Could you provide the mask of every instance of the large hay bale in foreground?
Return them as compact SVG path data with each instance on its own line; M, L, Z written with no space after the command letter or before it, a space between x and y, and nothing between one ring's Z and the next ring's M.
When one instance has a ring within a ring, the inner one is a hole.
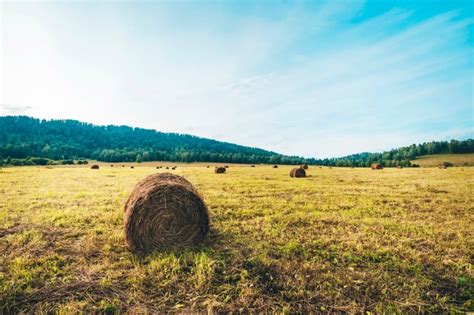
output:
M301 168L293 168L290 172L290 177L292 177L301 178L306 176L306 172L303 168L299 167Z
M99 169L99 165L98 165L95 164L91 166L91 169Z
M154 250L169 248L179 248L197 244L205 238L209 230L209 217L206 205L192 184L182 177L168 173L161 173L148 176L137 184L128 199L125 206L125 222L124 226L126 243L130 250L142 253L147 253Z
M226 172L226 168L224 167L215 167L215 173L220 174L222 174Z

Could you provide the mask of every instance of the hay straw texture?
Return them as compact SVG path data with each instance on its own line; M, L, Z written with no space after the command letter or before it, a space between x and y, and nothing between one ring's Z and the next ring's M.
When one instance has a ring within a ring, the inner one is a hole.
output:
M209 230L209 219L208 210L203 200L191 183L182 177L168 173L162 173L148 176L137 184L128 199L125 206L125 219L124 226L126 242L130 250L141 253L148 253L154 250L169 248L180 248L200 243L206 236Z
M290 177L295 177L299 178L306 177L306 171L302 168L293 168L290 172Z
M226 172L226 168L224 167L215 167L215 173L220 174L224 173Z

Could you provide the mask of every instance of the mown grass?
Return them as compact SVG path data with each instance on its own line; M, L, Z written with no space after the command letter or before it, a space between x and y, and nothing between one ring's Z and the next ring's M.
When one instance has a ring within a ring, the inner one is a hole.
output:
M124 202L135 184L146 175L160 171L152 167L119 168L102 165L100 170L78 167L35 167L5 168L0 171L0 312L129 312L244 311L417 313L422 312L466 312L474 309L473 252L473 168L386 169L382 170L310 167L308 178L289 178L289 165L274 169L269 166L245 167L231 165L227 174L214 174L213 169L200 165L179 165L175 173L184 176L196 185L209 207L213 227L208 241L201 246L178 252L158 252L141 258L125 250L122 228Z

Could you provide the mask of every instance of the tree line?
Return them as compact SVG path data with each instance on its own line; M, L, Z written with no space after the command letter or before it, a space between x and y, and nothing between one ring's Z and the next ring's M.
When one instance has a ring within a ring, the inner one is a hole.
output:
M173 133L164 133L153 130L123 126L98 126L73 120L42 120L24 116L2 116L0 120L0 164L22 165L69 164L89 159L107 162L135 162L156 161L233 163L256 164L260 163L273 164L286 164L295 165L305 163L314 165L350 167L367 167L374 163L380 163L387 167L397 166L412 167L411 161L422 155L449 153L474 153L474 143L472 139L465 140L435 141L395 149L381 153L361 153L338 158L319 159L288 156L257 148L243 146L189 135Z

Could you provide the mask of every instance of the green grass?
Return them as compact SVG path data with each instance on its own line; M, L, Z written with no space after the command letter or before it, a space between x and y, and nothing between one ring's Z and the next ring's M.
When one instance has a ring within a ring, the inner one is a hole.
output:
M449 162L456 166L474 166L474 153L467 153L465 154L441 154L421 156L416 159L411 161L411 162L419 165L423 167L434 167L439 165L444 162Z
M33 167L5 168L0 170L0 313L17 312L133 312L239 311L316 312L428 313L464 312L474 310L473 251L473 198L474 168L456 168L386 169L382 170L310 167L308 178L297 179L288 177L289 165L274 169L270 166L244 167L230 165L227 174L214 174L211 166L180 164L174 173L184 176L195 184L209 206L212 228L208 241L201 246L177 252L157 252L141 258L126 250L122 230L124 202L135 184L146 175L159 171L151 167L120 168L103 165L100 170L77 167Z

